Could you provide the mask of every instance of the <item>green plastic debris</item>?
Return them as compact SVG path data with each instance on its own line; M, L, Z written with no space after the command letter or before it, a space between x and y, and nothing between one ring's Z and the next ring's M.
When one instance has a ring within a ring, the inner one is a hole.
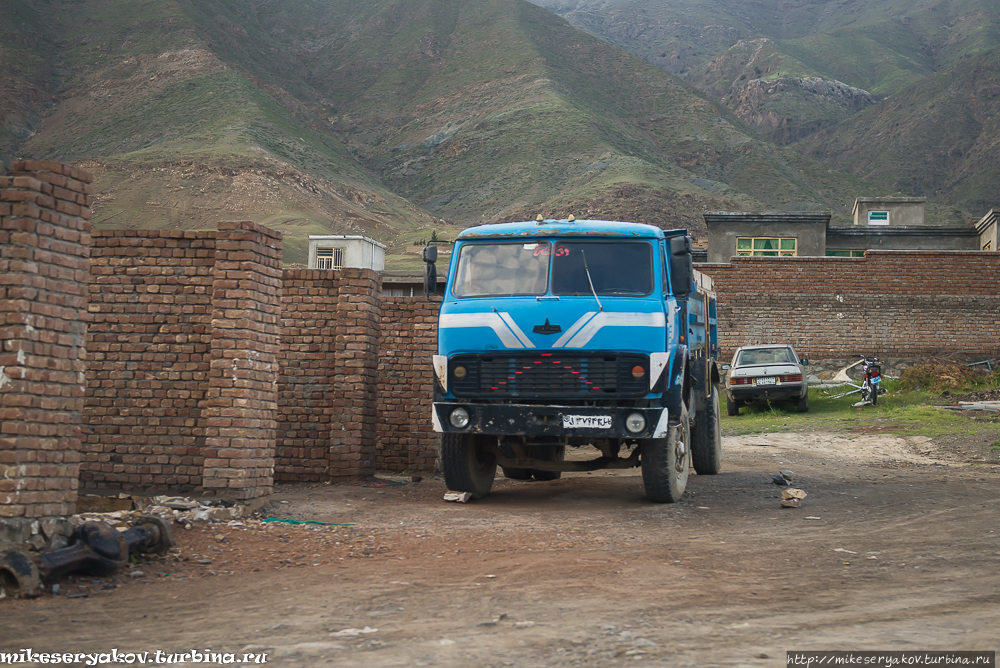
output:
M355 523L339 523L323 522L312 520L308 520L302 521L293 519L273 518L264 518L262 522L279 522L300 525L310 524L338 526L355 526Z

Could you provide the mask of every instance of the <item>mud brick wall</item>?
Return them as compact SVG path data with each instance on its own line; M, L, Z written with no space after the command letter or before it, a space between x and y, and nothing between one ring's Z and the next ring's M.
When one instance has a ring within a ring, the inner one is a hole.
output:
M420 298L383 297L378 376L378 439L377 464L379 469L391 471L432 470L436 468L438 435L433 431L430 418L433 393L432 357L437 351L437 320L440 302Z
M203 415L205 439L202 487L206 492L237 499L251 499L270 494L273 482L277 409L278 353L280 342L282 234L250 222L218 224L212 303L212 341L209 380Z
M330 270L285 270L283 276L280 365L275 472L275 481L325 481L329 478L330 462L329 438L335 409L334 387L337 319L339 311L339 272Z
M788 342L803 356L818 359L841 358L866 352L883 357L925 357L950 353L972 355L1000 355L1000 252L869 251L864 258L732 258L729 264L704 264L696 267L713 278L718 295L721 356L727 360L738 346L760 343Z
M77 496L86 364L86 315L90 234L91 175L56 162L19 161L0 181L0 347L0 518L49 518L73 513Z
M374 474L376 469L377 415L377 383L379 344L381 321L381 278L375 271L362 269L340 269L337 303L338 315L335 328L333 393L334 397L334 414L331 421L329 453L330 480L343 480Z
M81 480L84 486L110 489L135 488L183 491L201 487L205 425L200 424L202 403L206 393L212 341L211 329L216 233L187 231L94 231L92 248L88 340L89 367Z

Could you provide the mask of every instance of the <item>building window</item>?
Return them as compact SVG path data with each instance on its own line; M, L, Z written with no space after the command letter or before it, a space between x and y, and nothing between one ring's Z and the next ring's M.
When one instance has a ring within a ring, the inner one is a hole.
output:
M865 251L863 250L827 250L825 254L829 257L864 257Z
M868 225L889 225L889 211L868 211Z
M747 238L737 238L737 256L797 256L797 238L779 238L763 237Z
M316 267L319 269L341 269L343 265L344 248L317 248L316 255Z

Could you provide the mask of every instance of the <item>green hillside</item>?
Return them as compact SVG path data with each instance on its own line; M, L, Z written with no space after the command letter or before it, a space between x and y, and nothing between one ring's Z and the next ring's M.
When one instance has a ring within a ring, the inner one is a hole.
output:
M168 229L212 228L218 220L251 219L286 232L286 262L304 261L308 233L362 233L389 244L390 262L396 262L406 244L436 234L445 239L467 225L547 214L634 220L704 233L702 210L833 210L836 220L845 223L855 196L885 194L883 182L870 183L787 148L778 148L722 104L660 68L579 30L552 13L522 0L415 0L411 2L327 0L139 0L127 3L85 0L66 3L19 0L16 28L0 30L0 54L17 53L24 64L6 71L7 80L42 92L33 108L27 97L11 107L34 112L38 119L3 116L7 155L71 161L95 173L95 226ZM763 76L813 73L807 58L792 58L776 43ZM808 104L790 90L781 104L806 118ZM711 13L703 0L688 0L686 12ZM730 17L735 26L763 19L737 12ZM801 40L789 26L780 39Z
M769 0L532 0L566 18L576 26L672 72L683 74L718 57L740 40L765 36L778 42L782 52L806 65L820 76L841 81L877 93L890 93L903 89L916 79L955 63L962 55L979 53L1000 44L1000 7L993 0L808 0L792 3Z
M95 175L95 226L164 229L213 228L218 220L249 219L276 227L285 233L286 260L304 262L308 233L362 233L390 243L407 230L415 234L442 223L389 191L356 164L352 156L330 132L315 128L303 102L290 93L301 95L312 90L298 81L287 59L262 56L277 49L235 50L221 34L247 41L248 29L236 21L226 22L221 3L132 2L125 6L94 0L53 7L42 15L52 34L62 35L58 57L66 73L63 95L17 154L85 164Z
M1000 161L997 157L1000 146L1000 47L979 55L962 59L953 67L928 77L883 103L795 145L803 154L846 170L882 187L912 195L925 195L935 202L960 207L978 216L993 208L1000 208Z
M42 17L32 4L24 0L8 0L3 7L3 17L0 21L0 117L0 162L9 161L14 153L34 132L41 117L52 103L58 80L53 64L55 48L50 39Z

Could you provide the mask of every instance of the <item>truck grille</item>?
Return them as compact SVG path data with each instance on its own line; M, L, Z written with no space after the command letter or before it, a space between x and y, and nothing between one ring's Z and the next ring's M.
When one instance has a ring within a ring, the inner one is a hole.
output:
M534 355L502 356L466 355L451 358L449 368L449 383L452 393L457 397L603 397L634 397L647 395L649 369L647 356L610 354L585 356L557 353L543 353ZM465 367L465 377L457 378L454 372L457 367ZM636 366L642 369L641 376L632 375Z

